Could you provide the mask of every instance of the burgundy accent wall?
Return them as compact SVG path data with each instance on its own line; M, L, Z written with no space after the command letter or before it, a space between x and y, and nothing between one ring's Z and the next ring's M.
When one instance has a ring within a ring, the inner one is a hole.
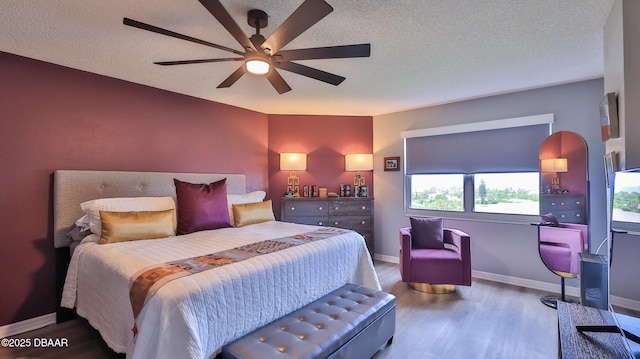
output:
M264 114L161 90L0 52L0 232L0 326L54 312L56 308L55 269L55 253L52 236L52 197L51 174L58 169L115 170L181 172L225 172L246 174L248 190L268 189L268 117ZM323 158L335 151L314 141L313 150ZM363 128L369 139L370 150L371 124ZM317 183L329 182L319 172ZM346 150L343 144L338 151Z
M297 171L301 187L306 184L315 184L321 187L326 187L329 192L339 193L339 184L344 183L353 185L353 178L356 172L345 172L345 155L357 153L373 153L373 118L368 116L269 115L269 191L273 204L276 218L280 219L280 200L286 189L289 171L279 171L279 154L283 152L298 152L307 154L307 171ZM374 196L373 175L372 171L363 172L369 191L369 196Z

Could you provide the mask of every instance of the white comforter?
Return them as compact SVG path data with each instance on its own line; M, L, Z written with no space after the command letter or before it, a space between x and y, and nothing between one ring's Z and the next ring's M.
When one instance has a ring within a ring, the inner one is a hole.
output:
M143 267L220 251L259 241L312 231L319 227L271 221L239 228L229 228L200 232L178 237L98 245L94 234L88 237L74 250L63 291L62 307L76 308L79 315L87 319L101 334L107 344L117 352L126 352L128 358L207 358L215 356L223 345L318 298L348 282L380 289L380 285L363 238L358 233L353 232L263 255L175 280L165 285L146 303L137 320L138 334L134 342L132 331L134 321L129 298L129 282L132 275Z

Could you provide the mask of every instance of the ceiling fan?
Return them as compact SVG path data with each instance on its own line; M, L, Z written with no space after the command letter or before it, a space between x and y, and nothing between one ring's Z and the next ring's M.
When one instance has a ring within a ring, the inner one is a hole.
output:
M260 29L268 25L268 16L263 10L249 10L248 15L248 24L257 30L250 38L245 34L218 0L199 0L202 5L216 18L245 50L240 51L144 23L125 17L123 23L129 26L196 43L232 53L238 56L236 57L154 62L156 64L165 66L204 63L236 61L244 63L218 86L218 88L228 88L247 72L265 76L276 90L280 94L290 91L290 87L275 68L295 73L337 86L346 79L344 77L300 64L292 60L370 57L370 44L345 45L289 50L280 50L287 44L333 11L332 7L323 0L306 0L267 38L260 34Z

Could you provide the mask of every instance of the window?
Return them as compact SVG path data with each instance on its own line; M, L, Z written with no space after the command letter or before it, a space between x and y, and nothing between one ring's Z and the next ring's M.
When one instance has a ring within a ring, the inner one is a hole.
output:
M450 175L442 174L437 174L433 175L411 175L411 197L410 208L415 209L437 210L448 211L464 211L464 199L463 194L464 176L461 174L454 174Z
M640 173L620 172L615 173L612 215L613 228L621 230L627 230L636 232L640 231Z
M474 212L535 215L539 214L539 172L525 172L523 173L508 173L476 174L473 176L474 186Z
M519 219L523 221L536 220L539 213L539 172L519 172L517 173L482 173L469 175L455 174L420 174L408 175L408 187L410 191L410 202L408 207L410 214L418 214L434 216L443 216L443 211L449 212L445 216L459 218L473 218L493 220L514 220L513 215L536 216Z
M469 219L485 221L528 223L539 219L539 147L551 132L554 114L545 114L524 117L404 131L405 179L405 214L411 216L441 216L449 218Z

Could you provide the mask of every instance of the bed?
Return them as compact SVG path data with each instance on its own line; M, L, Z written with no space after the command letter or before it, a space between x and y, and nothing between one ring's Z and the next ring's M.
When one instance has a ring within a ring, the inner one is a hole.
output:
M96 329L110 348L131 358L213 358L228 343L251 331L301 307L349 282L380 290L380 285L363 237L355 232L340 230L325 238L249 258L169 281L150 296L135 319L129 297L131 277L147 267L212 253L221 253L232 249L304 234L326 232L332 229L274 221L268 221L236 227L197 231L189 234L162 238L121 242L102 245L97 243L98 235L92 234L77 242L67 236L77 220L84 215L79 203L99 198L175 196L174 178L191 183L209 183L226 178L226 190L229 195L245 196L245 175L141 172L93 171L64 171L54 172L54 243L57 248L74 247L64 286L61 306L73 309Z

